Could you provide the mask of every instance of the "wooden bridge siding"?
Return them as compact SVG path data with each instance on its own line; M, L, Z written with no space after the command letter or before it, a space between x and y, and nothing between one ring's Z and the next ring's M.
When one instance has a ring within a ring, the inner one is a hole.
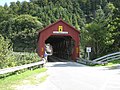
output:
M79 57L79 51L78 53L79 49L79 41L80 43L79 35L79 31L76 30L67 24L61 21L56 22L54 25L48 26L48 28L45 28L42 32L41 30L38 43L38 53L42 58L44 53L44 50L41 49L45 47L45 41L52 35L58 35L58 34L54 34L53 31L58 31L58 27L61 26L63 26L63 31L67 31L69 33L67 34L59 34L60 37L61 36L71 36L75 42L74 50L72 55L72 59L75 60L77 60L75 59ZM78 47L78 51L76 51L77 49Z

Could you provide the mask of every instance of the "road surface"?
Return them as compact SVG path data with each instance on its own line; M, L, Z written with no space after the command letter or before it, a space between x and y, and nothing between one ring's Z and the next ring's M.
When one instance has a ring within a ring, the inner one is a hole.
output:
M35 85L27 85L19 86L19 88L15 90L120 90L120 66L118 67L109 68L107 67L92 67L84 66L84 65L73 62L50 62L46 64L47 72L45 72L48 76L46 80L42 83Z
M46 68L47 66L48 70L47 72L49 76L46 81L41 84L39 90L120 90L120 68L115 68L111 69L106 67L92 67L84 66L84 65L73 62L50 62L52 63L47 63Z

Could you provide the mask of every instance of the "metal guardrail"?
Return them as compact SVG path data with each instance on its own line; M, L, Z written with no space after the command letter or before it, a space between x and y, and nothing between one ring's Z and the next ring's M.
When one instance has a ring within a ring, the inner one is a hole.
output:
M81 58L80 57L77 61L84 64L94 65L95 64L105 64L109 62L109 61L118 60L120 59L120 52L116 52L116 53L109 54L99 58L92 60L88 60Z
M96 62L91 61L93 60L89 60L82 58L77 58L77 62L80 63L87 65L92 65L96 63Z
M43 65L44 63L44 61L41 61L39 62L28 64L23 65L9 68L1 69L0 70L0 75L8 73L13 72L24 69L36 66Z
M103 62L107 62L120 59L120 52L116 52L116 53L109 54L99 58L92 60L95 62L100 62L98 63Z

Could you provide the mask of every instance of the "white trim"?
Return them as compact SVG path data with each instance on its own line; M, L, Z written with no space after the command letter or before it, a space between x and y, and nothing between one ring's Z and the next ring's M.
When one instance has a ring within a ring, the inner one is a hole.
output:
M53 31L53 34L68 34L68 32L64 31L61 32L57 31Z

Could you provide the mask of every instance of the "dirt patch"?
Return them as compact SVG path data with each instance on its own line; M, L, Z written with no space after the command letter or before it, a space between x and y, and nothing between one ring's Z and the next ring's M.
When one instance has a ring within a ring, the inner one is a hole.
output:
M38 74L37 75L31 76L20 82L22 83L20 85L16 85L15 88L15 90L39 90L40 86L40 84L46 80L48 76L48 75L46 72Z

